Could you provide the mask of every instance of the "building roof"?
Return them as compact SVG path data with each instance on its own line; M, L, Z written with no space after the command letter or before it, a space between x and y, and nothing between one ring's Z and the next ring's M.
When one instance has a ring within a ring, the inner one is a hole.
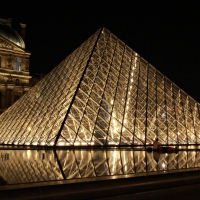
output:
M0 22L0 36L4 37L5 38L18 46L24 49L25 49L25 44L22 38L18 33L17 31L7 25L1 24Z

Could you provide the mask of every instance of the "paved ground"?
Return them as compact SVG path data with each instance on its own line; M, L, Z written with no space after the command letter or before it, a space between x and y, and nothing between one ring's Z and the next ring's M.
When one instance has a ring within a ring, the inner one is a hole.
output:
M199 200L200 198L200 184L194 184L196 185L191 185L179 187L170 188L157 190L150 191L132 194L127 194L125 195L108 197L95 199L98 200L154 200L152 199L159 200Z
M167 200L193 200L200 199L200 171L187 171L183 172L175 173L160 174L147 176L133 177L117 179L112 179L89 182L79 182L68 184L65 182L57 182L57 184L42 185L23 187L18 186L18 188L8 186L0 188L0 200L23 200L27 199L32 200L51 200L56 199L79 200L87 200L91 199L102 200L109 200L113 199L118 200L125 199L148 200L152 199Z

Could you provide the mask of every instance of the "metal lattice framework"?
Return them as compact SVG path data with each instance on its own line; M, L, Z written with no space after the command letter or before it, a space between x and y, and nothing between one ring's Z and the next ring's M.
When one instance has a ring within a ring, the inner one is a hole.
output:
M175 153L169 154L161 154L156 152L148 153L143 150L127 150L111 149L107 150L103 149L93 149L89 150L85 149L80 150L68 149L52 151L54 150L22 150L0 150L1 159L0 166L0 177L8 184L12 184L36 182L61 180L82 179L86 178L105 177L120 175L149 175L152 173L161 171L186 170L184 169L192 170L200 167L200 151L189 151L185 150L179 151L176 155Z
M0 116L0 144L28 145L67 146L90 146L97 145L101 146L112 145L141 145L150 144L158 136L162 144L200 144L200 104L193 99L150 64L105 28L98 31L79 47L56 67L42 80L10 108Z

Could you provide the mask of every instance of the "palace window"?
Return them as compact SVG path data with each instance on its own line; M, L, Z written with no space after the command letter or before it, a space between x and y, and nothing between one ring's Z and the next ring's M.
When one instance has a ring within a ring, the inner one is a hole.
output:
M16 79L16 85L19 86L19 79Z
M14 63L14 70L21 71L21 59L17 57L16 56Z

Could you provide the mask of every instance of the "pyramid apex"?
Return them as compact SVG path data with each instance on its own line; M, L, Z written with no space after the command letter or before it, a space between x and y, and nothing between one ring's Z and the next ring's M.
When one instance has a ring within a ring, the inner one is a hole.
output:
M95 33L56 67L12 106L0 116L0 144L21 145L56 146L129 146L139 145L145 146L153 143L152 138L159 137L160 142L167 145L171 144L175 145L182 144L199 144L200 140L198 136L200 133L200 129L193 124L200 124L200 105L178 87L144 59L108 30L103 27Z

